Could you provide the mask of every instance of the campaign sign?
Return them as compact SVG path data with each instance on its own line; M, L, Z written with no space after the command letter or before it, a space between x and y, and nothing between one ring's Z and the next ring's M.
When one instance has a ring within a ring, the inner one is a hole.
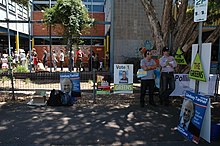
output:
M97 75L97 88L96 93L99 94L110 94L110 87L109 83L105 77L106 76L101 75Z
M179 123L177 127L178 131L191 141L196 142L194 143L198 144L200 137L200 133L202 126L204 117L209 99L209 98L206 97L189 91L186 91L185 97L182 106L180 116Z
M114 64L114 93L133 93L133 64Z
M81 97L80 82L80 74L75 72L64 72L60 73L60 81L61 91L66 94L67 93L71 96L72 100L76 100L80 98Z
M175 83L175 87L174 91L169 95L172 96L185 96L186 91L192 91L193 93L194 89L192 88L190 88L190 82L189 75L187 74L174 74ZM208 80L207 79L208 83L208 93L206 93L200 92L200 94L212 96L216 95L215 94L216 89L217 75L211 74L210 73Z

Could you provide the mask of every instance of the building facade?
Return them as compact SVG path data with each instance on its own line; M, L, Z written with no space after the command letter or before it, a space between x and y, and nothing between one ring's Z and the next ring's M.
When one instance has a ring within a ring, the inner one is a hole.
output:
M105 25L104 20L105 16L104 11L104 0L82 0L83 4L85 5L88 10L90 17L95 19L95 21L100 23L95 24L86 34L82 34L80 37L84 42L84 44L80 46L86 55L85 54L84 61L84 65L88 67L88 57L91 51L91 50L98 54L100 59L101 61L105 60L101 60L105 55L105 48L104 44L105 38ZM51 50L55 50L58 54L59 56L60 49L64 49L66 45L63 38L62 33L52 27L51 35L50 39L49 27L42 23L33 23L32 27L33 45L33 46L37 51L40 58L43 54L43 48L46 48L49 52L51 48ZM46 1L33 0L32 17L33 20L42 20L44 12L42 10L51 6L51 7L57 2L54 0L49 1L44 0ZM65 57L66 59L64 66L67 66L68 62L68 57ZM76 52L76 47L72 50Z
M5 22L4 21L8 19L9 20L28 21L28 9L22 5L16 4L16 3L11 1L11 0L0 0L0 20L2 20L0 23L0 54L8 54L9 50L8 34L8 30L9 28L10 38L10 48L13 50L15 50L19 48L26 49L28 49L29 44L28 42L29 34L29 30L28 23L18 23L12 22L14 23L9 23L7 27L7 23ZM8 9L6 8L7 4L6 2L8 1Z
M123 0L106 0L105 3L105 21L110 21L111 23L111 27L107 26L105 31L110 34L110 49L111 71L113 68L113 64L123 63L130 58L141 58L141 57L138 51L139 48L144 46L145 47L151 47L152 43L151 32L149 25L149 22L146 16L143 5L142 5L141 1L137 0ZM153 2L158 15L158 18L162 18L161 17L163 6L163 2L160 0L154 0Z

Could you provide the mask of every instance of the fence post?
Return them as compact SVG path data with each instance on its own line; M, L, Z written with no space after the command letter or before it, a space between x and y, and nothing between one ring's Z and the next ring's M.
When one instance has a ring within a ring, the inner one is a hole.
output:
M97 71L93 70L93 101L95 104L96 100L95 102L96 98L95 100L96 94L95 84L96 82L96 72Z

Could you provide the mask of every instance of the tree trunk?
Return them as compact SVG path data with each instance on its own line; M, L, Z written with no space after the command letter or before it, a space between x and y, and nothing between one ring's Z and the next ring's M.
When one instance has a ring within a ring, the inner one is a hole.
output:
M178 12L176 24L174 30L174 34L177 33L177 32L182 25L185 21L186 16L186 12L185 14L188 4L188 0L183 0L181 5L179 5L180 7Z
M192 46L193 43L195 43L195 41L198 36L198 30L194 30L190 38L188 38L188 39L185 44L184 44L182 48L183 52L187 52Z
M161 25L162 23L161 28L163 36L163 39L166 44L168 44L168 40L169 34L171 30L170 29L171 22L172 10L172 4L173 0L164 0L164 7L163 11L162 20Z
M145 9L144 9L146 13L146 17L147 16L150 23L150 26L152 30L152 35L156 48L160 53L161 55L162 53L162 49L165 45L163 38L163 35L161 29L160 23L156 15L155 8L153 6L151 1L147 0L141 0L142 3Z

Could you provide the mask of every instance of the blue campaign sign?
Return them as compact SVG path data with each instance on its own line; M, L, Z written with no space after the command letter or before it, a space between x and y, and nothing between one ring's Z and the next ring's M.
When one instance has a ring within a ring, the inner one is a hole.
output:
M76 100L80 98L81 96L80 81L80 74L77 72L63 72L61 73L60 74L60 81L61 91L65 93L66 92L70 92L68 93L72 96L70 97L76 99Z
M199 141L201 128L202 128L203 120L206 110L209 98L206 97L189 91L186 91L185 97L182 105L178 127L178 131L183 134L186 138L198 144Z

